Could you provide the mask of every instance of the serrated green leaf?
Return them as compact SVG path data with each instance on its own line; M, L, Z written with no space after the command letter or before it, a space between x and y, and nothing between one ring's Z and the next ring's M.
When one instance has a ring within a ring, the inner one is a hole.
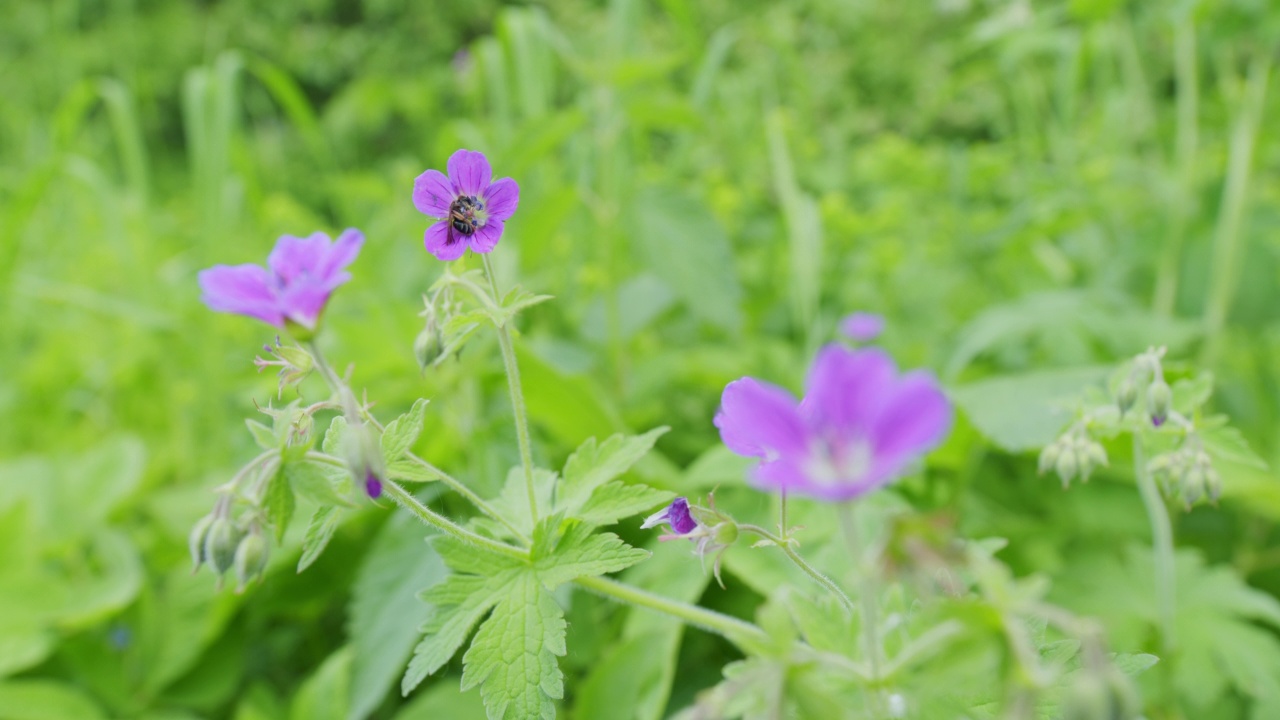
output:
M648 551L630 546L611 533L592 534L592 525L567 520L568 527L561 535L553 530L553 523L558 524L554 517L541 522L534 536L534 564L540 579L549 589L581 577L596 576L621 570L649 557Z
M281 445L273 430L261 423L251 419L246 419L245 422L247 427L254 439L256 444L264 450L273 450L278 449Z
M576 512L574 517L588 524L596 526L613 524L620 520L669 501L674 497L673 493L638 484L630 485L617 481L611 481L596 489L582 506Z
M329 475L328 466L310 462L299 462L284 463L284 473L294 493L299 497L323 505L338 505L348 507L355 507L354 503L335 489Z
M272 463L264 471L270 473L264 499L265 510L268 518L275 530L277 542L282 541L296 507L296 502L292 488L282 467L278 464Z
M1214 377L1212 373L1204 371L1191 378L1182 378L1171 385L1173 407L1184 415L1193 416L1196 411L1207 402L1212 393L1214 385Z
M566 462L562 480L557 489L557 509L563 510L572 515L586 502L597 488L624 473L651 450L657 439L670 429L664 426L638 436L614 435L601 444L592 438L583 443Z
M464 656L463 691L479 686L490 720L552 720L555 716L555 700L563 697L563 677L555 657L565 655L566 624L560 607L533 573L520 573L481 627Z
M1085 367L1032 372L1020 375L999 377L980 381L951 389L948 394L982 434L1004 450L1018 452L1042 447L1052 441L1074 415L1073 408L1087 387L1104 382L1110 368L1098 366Z
M549 295L538 295L520 288L513 288L502 300L498 308L488 313L491 320L498 328L508 324L520 311L554 298Z
M301 573L318 559L331 539L339 523L340 517L339 511L334 506L321 506L313 514L304 538L302 550L296 572Z
M345 416L337 415L331 421L322 443L322 449L325 454L338 457L344 457L344 444L348 426Z
M381 445L385 458L388 463L401 458L412 446L417 440L423 429L425 411L428 401L424 399L418 399L414 403L410 411L392 421L386 426L381 438Z
M438 475L428 470L420 463L405 459L400 459L387 464L388 476L392 479L408 482L432 482L439 479Z
M1126 675L1134 677L1144 672L1158 663L1160 659L1154 655L1142 653L1131 654L1127 653L1112 654L1111 659L1116 668Z
M1223 425L1203 431L1201 435L1205 448L1209 452L1213 459L1247 466L1262 470L1268 469L1267 463L1251 449L1247 441L1238 429L1230 426Z
M504 517L523 533L527 535L533 531L533 523L529 503L525 477L521 466L515 466L509 471L501 493L498 497L493 499L491 503L495 510ZM552 508L552 493L556 486L556 474L541 468L534 468L535 497L539 507L544 511Z
M409 665L401 684L402 693L407 695L428 676L435 673L452 658L474 628L499 601L507 590L509 583L519 572L511 571L499 577L490 578L468 575L455 575L423 595L424 599L437 605L423 629L425 635L415 648Z

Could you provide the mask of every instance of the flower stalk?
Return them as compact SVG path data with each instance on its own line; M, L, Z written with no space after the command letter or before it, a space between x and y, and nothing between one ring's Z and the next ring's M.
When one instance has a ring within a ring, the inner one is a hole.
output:
M794 540L786 537L774 535L765 529L751 524L737 524L740 530L754 534L777 546L796 566L833 594L844 606L848 610L852 611L855 607L854 603L842 589L830 578L805 561L794 548Z
M536 524L539 516L538 512L533 471L533 464L528 422L518 365L509 328L504 324L495 324L506 372L516 431L532 521ZM499 302L501 296L498 291L495 275L488 254L482 255L484 269L495 302Z
M1175 645L1175 581L1173 537L1171 522L1161 493L1147 466L1143 444L1139 435L1135 434L1133 438L1134 469L1136 481L1152 530L1156 601L1160 622L1162 649L1167 656Z

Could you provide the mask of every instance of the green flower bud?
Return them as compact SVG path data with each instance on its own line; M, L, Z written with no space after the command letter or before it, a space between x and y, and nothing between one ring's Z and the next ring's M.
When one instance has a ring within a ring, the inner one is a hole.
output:
M1222 480L1219 474L1211 466L1206 470L1205 477L1205 490L1211 502L1216 505L1218 503L1222 490Z
M1161 426L1167 419L1171 409L1172 399L1171 389L1163 379L1155 379L1147 389L1147 408L1153 424L1157 427Z
M203 517L199 520L190 532L188 540L190 554L193 564L192 572L196 573L206 560L205 549L206 538L215 518L211 513Z
M1042 475L1055 468L1059 457L1062 452L1062 447L1059 441L1055 441L1044 448L1041 453L1038 460L1038 474Z
M1105 467L1109 465L1108 458L1104 449L1100 443L1094 442L1090 442L1086 444L1085 453L1091 465L1098 467Z
M295 372L302 373L308 373L314 368L314 361L310 353L300 347L285 345L279 345L274 350L274 354L289 364Z
M1068 487L1070 481L1076 477L1079 466L1079 461L1076 453L1073 447L1068 446L1062 451L1057 459L1055 466L1055 470L1062 481L1064 488Z
M1137 388L1131 377L1126 377L1119 383L1114 394L1114 399L1122 417L1136 403L1137 397Z
M266 567L269 554L269 544L261 532L253 532L242 538L235 551L234 564L235 572L238 582L237 592L241 592L249 581L261 576Z
M735 543L739 536L739 530L736 524L730 521L722 521L715 529L715 533L714 542L718 545L727 547Z
M236 549L237 533L231 521L224 517L219 517L213 521L206 535L204 549L204 557L216 574L220 575L233 566Z
M1201 499L1205 493L1206 475L1204 469L1197 463L1189 468L1183 475L1180 481L1180 491L1185 504L1189 508Z
M414 351L420 370L424 371L440 358L444 350L444 339L440 331L434 324L430 324L419 333L414 343Z

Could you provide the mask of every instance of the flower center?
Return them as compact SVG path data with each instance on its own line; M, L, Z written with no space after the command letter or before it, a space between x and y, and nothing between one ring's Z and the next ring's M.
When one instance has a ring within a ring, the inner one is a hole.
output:
M474 196L458 196L450 206L449 219L453 231L464 236L470 236L486 224L487 216L483 200Z
M855 439L842 442L822 440L815 443L810 456L810 461L807 469L810 477L822 484L829 485L838 485L858 481L870 470L873 458L873 451L870 442L864 439Z

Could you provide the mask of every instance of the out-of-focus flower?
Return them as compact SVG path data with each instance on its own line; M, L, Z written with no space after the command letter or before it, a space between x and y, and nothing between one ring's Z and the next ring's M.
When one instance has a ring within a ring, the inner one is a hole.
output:
M857 342L868 342L876 339L883 331L885 323L883 316L877 314L862 312L855 312L844 317L840 322L840 332L845 336Z
M377 499L382 495L383 487L381 480L373 472L369 471L366 475L364 482L364 486L367 494L371 499Z
M434 169L425 171L414 180L413 203L420 212L439 220L427 229L425 236L425 248L439 260L448 261L459 259L468 248L478 253L490 253L499 242L504 229L504 222L514 214L518 206L519 190L517 183L510 178L503 178L491 183L492 170L486 158L481 152L459 149L448 159L446 175Z
M751 477L762 488L795 492L830 501L850 500L887 484L903 473L909 464L940 443L950 429L952 408L936 379L929 372L913 371L900 375L892 358L880 348L849 349L832 343L820 351L810 371L805 398L799 403L785 390L747 376L726 386L715 422L727 447L738 454L762 459Z
M326 234L318 232L304 238L287 235L281 237L268 258L266 267L250 264L234 266L220 265L201 271L198 276L203 302L213 310L251 316L282 329L290 325L313 332L331 294L352 277L345 269L356 259L364 240L362 233L354 229L347 229L333 242Z

